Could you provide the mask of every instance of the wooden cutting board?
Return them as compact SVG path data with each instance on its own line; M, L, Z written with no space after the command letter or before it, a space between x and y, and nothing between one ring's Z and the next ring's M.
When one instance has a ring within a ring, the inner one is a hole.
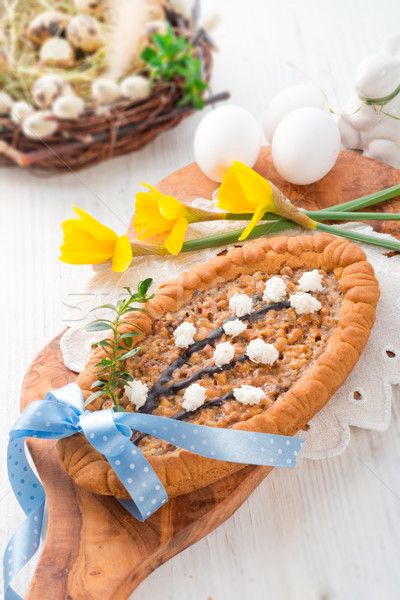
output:
M29 439L27 443L46 491L49 511L48 531L42 554L26 597L27 600L125 600L146 576L160 565L213 530L227 519L240 506L272 469L268 467L247 467L236 474L196 492L172 500L144 523L140 523L127 513L114 498L98 496L78 487L59 465L54 441ZM298 205L308 209L323 207L342 202L400 183L400 171L378 162L349 152L342 152L333 170L318 183L307 186L294 186L282 181L272 165L269 147L263 149L255 168L274 183ZM59 345L61 334L41 351L29 368L23 383L21 397L21 411L33 400L43 399L46 392L74 381L77 376L64 366ZM163 179L157 187L164 192L188 202L200 196L209 197L217 186L202 174L196 165L192 164ZM370 223L379 231L391 233L400 238L399 223L375 221ZM400 198L385 203L377 211L400 212Z

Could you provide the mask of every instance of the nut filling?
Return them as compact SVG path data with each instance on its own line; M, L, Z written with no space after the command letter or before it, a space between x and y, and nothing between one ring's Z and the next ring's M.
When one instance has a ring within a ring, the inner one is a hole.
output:
M135 379L145 384L151 389L174 361L186 352L175 346L173 332L184 321L191 323L196 327L194 342L207 338L213 331L212 340L197 351L191 352L189 348L187 361L171 372L171 377L162 382L167 390L172 385L170 392L165 392L148 399L140 411L168 417L181 418L196 424L226 428L264 412L289 389L325 350L329 336L338 322L340 305L343 295L339 289L338 280L332 272L319 271L323 278L323 290L313 294L321 304L321 309L315 313L298 315L288 302L289 295L300 291L298 280L307 269L293 269L286 267L279 272L267 274L262 272L240 276L235 280L226 282L205 292L195 292L189 301L175 314L166 314L163 319L154 321L152 330L140 344L140 351L132 358L127 360L127 369ZM220 326L228 319L236 318L229 308L229 299L236 293L250 295L253 300L253 313L241 318L248 326L243 332L234 337L227 335ZM278 349L279 356L273 365L254 363L246 355L246 348L250 341L259 338ZM262 299L266 281L273 275L281 276L286 284L287 298L266 310L267 303ZM206 404L192 412L185 412L182 407L184 391L194 380L206 390ZM163 454L175 449L172 445L152 437L136 435L136 442L145 454ZM233 389L246 385L261 388L266 396L257 404L247 405L233 399ZM216 343L229 342L234 345L235 354L230 364L217 368L213 358ZM119 392L120 403L129 411L135 410L122 388Z

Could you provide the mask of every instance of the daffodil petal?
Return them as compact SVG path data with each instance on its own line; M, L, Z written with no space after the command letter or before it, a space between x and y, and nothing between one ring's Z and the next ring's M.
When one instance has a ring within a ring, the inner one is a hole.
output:
M111 259L113 255L111 254L101 254L84 252L64 251L62 246L61 249L60 247L61 253L59 257L59 261L69 264L82 265L89 264L98 264L103 263Z
M218 199L216 206L229 212L236 213L243 213L252 212L255 207L247 201L246 195L245 195L238 179L232 167L230 167L226 172L221 183L218 193Z
M63 243L76 248L93 248L100 249L101 252L112 252L116 242L116 240L111 240L101 241L93 236L91 232L86 229L82 224L82 221L77 219L73 219L66 221L62 224L64 240Z
M273 191L269 182L263 177L251 168L239 162L234 162L233 169L242 188L248 202L254 205L254 209L258 207L262 201L265 211L276 212L276 207L274 202Z
M108 260L112 257L115 246L115 240L101 241L95 238L87 228L81 219L69 219L62 224L63 232L63 243L60 249L61 253L60 260L67 263L74 264L96 264L104 262Z
M239 241L242 241L247 238L250 233L257 224L261 219L263 215L266 211L266 209L264 205L260 205L255 211L251 220L239 238Z
M139 192L136 194L135 213L133 222L136 233L140 239L144 239L158 235L167 235L171 230L171 222L163 217L159 211L158 201L163 195L159 192L147 184L143 184L150 188L152 192Z
M262 202L268 211L272 212L276 212L271 185L266 179L242 163L234 161L233 165L228 169L222 181L218 194L218 199L217 206L230 212L239 213L253 212Z
M159 233L150 229L142 232L136 236L138 240L146 240L147 243L151 244L159 242L161 240L167 236L170 232L170 227L169 229Z
M165 247L170 254L177 255L182 248L185 233L188 227L188 221L184 217L180 216L177 220L170 234L164 243Z
M158 203L158 207L161 215L166 219L171 220L175 220L182 215L184 209L182 205L178 200L171 196L167 195L159 198Z
M119 237L116 243L112 260L112 270L116 272L122 272L126 270L129 266L132 260L133 255L132 250L128 236L124 235Z
M157 199L163 196L164 195L155 188L149 184L145 183L146 182L141 182L141 186L142 185L150 190L157 198Z
M101 241L116 241L118 238L117 234L111 229L106 226L102 224L82 209L78 207L73 207L75 212L81 217L82 226L86 229L97 239Z

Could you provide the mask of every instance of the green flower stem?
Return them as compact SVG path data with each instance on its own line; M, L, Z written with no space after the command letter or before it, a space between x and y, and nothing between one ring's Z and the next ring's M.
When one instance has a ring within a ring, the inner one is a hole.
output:
M352 231L348 231L334 226L318 223L316 230L325 232L352 240L383 247L391 250L400 251L400 242L384 239L361 233ZM237 230L196 239L184 242L181 252L195 251L207 248L222 246L238 242L240 236L244 229ZM256 226L249 235L246 241L288 229L298 227L298 224L282 218L271 222Z
M391 220L395 221L400 220L400 213L359 212L334 212L328 211L320 211L317 215L312 211L305 211L305 213L312 218L317 221L328 220L375 220Z
M316 221L325 220L400 220L400 214L394 213L374 213L352 212L384 201L400 195L400 184L348 202L315 211L302 211L308 216ZM181 252L195 251L207 248L222 246L238 242L244 228L184 242ZM318 223L316 230L326 232L353 240L368 243L390 249L400 251L400 242L382 239L356 232L343 230L337 227ZM261 219L269 222L255 226L247 238L248 240L292 228L297 227L297 224L274 213L266 212ZM237 214L233 213L220 213L220 220L249 221L253 217L252 213ZM168 252L159 245L156 254L168 254ZM218 220L215 213L209 220ZM201 221L208 220L202 217Z
M336 211L332 208L316 211L301 211L305 214L316 221L343 220L400 220L400 213L359 212ZM252 213L246 213L240 214L228 213L225 220L249 221L253 217ZM264 213L262 220L270 221L274 221L280 218L279 215L272 213Z
M352 231L348 231L335 226L327 225L322 223L318 223L316 230L347 238L351 240L369 244L386 248L386 249L393 250L400 252L400 241L394 241L386 239L381 239L380 237L376 237L361 233Z
M225 213L221 213L220 219L223 220L234 221L238 220L239 221L249 221L253 218L253 213ZM262 220L268 221L272 221L276 220L280 218L279 214L267 212L263 214Z
M400 213L361 212L337 212L330 210L312 211L301 211L305 214L316 221L341 220L400 220ZM227 216L226 220L250 221L252 217L252 214L230 214ZM261 220L274 221L280 218L279 215L271 213L265 213Z
M184 242L182 248L181 252L195 251L207 248L216 247L231 244L237 242L244 229L239 229ZM298 227L297 224L286 219L279 218L274 221L256 226L246 239L246 241L269 234L296 227Z
M353 211L377 204L386 200L400 196L400 185L396 185L380 191L343 203L335 205L323 210L327 210L330 212L336 212ZM314 216L318 215L321 211L315 211Z
M317 220L327 220L330 218L324 216L325 214L347 212L354 211L371 206L390 199L400 196L400 185L396 185L380 191L343 203L328 207L324 209L313 211L302 211L308 216ZM241 214L231 213L226 213L225 220L251 220L253 213L245 213ZM278 218L276 214L267 212L263 216L263 220L274 220ZM367 217L362 217L358 216L358 218L369 218ZM222 220L225 217L221 216Z

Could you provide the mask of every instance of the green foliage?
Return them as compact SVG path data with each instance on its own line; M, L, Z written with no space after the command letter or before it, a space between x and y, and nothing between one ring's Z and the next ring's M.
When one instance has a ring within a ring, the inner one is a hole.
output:
M192 103L196 109L201 110L204 105L202 94L208 86L202 77L202 67L200 59L196 57L193 44L183 36L176 37L170 25L168 25L167 33L163 34L157 33L152 35L153 46L146 47L142 52L141 57L149 68L151 81L160 80L167 81L171 81L177 76L183 79L184 95L178 104L181 105Z
M105 304L92 310L101 308L111 310L114 314L113 320L101 319L93 321L86 326L86 330L92 332L106 330L113 332L111 336L94 344L93 349L101 346L107 357L100 360L94 365L98 368L97 379L90 388L97 390L85 401L85 407L98 397L103 396L110 398L114 404L114 410L119 411L125 410L119 404L115 391L117 387L126 385L134 379L129 373L123 370L123 362L133 356L139 351L138 347L132 348L134 337L141 335L141 330L136 326L136 330L119 334L119 328L123 323L123 316L130 312L146 310L132 305L134 303L145 303L155 295L147 295L153 280L149 278L139 283L137 292L133 293L129 287L125 287L128 297L120 300L115 304Z

